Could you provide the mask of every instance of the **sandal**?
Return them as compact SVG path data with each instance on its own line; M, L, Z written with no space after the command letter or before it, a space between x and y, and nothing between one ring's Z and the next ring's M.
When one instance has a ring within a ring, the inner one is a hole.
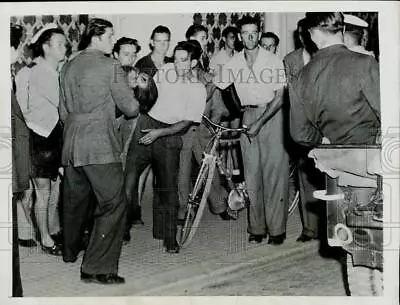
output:
M42 245L41 247L44 252L51 255L58 256L62 256L62 249L59 244L55 244L51 247L49 247Z

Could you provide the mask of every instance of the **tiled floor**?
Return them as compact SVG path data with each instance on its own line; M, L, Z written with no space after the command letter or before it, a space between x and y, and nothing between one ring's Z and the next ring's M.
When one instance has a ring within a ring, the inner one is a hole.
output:
M265 264L277 257L289 257L300 253L317 251L318 246L316 242L301 244L294 242L301 229L299 216L297 212L289 218L287 230L287 240L282 246L272 246L265 243L258 245L248 245L247 222L246 213L242 212L238 220L234 221L224 221L212 214L206 208L202 221L193 241L188 248L182 249L180 253L172 255L163 252L161 241L152 239L151 226L151 205L147 204L143 208L144 226L135 227L132 232L132 241L123 248L119 266L120 274L126 278L126 284L117 286L104 286L93 284L82 284L79 278L81 256L76 263L70 264L63 263L62 258L45 255L39 248L29 249L20 247L21 267L21 273L25 297L78 296L122 296L145 295L185 295L183 287L187 287L186 291L193 285L202 281L207 282L210 277L220 277L252 265ZM147 195L143 202L151 202L151 198Z

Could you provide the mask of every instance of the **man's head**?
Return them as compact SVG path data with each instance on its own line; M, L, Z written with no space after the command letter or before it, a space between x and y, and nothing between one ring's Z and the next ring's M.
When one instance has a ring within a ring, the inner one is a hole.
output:
M99 18L95 18L90 20L83 34L80 42L78 48L79 50L83 50L90 46L90 47L101 51L106 54L111 54L113 49L113 38L114 32L112 23L106 20Z
M297 27L297 37L300 42L302 48L306 49L307 52L311 54L315 53L318 49L314 42L311 40L311 36L309 30L308 32L308 27L306 18L305 18L298 20Z
M344 17L342 13L338 12L310 12L306 14L306 22L312 39L319 49L336 42L343 42Z
M11 25L10 28L10 35L11 55L11 64L15 63L17 61L20 54L21 40L21 39L23 35L23 30L22 26L16 25Z
M202 52L201 47L198 41L194 40L187 41L182 41L178 43L174 50L174 64L177 75L181 77L186 75L190 73L193 68L197 66L199 60Z
M61 61L65 59L67 48L66 44L67 42L63 31L59 28L51 28L45 30L39 34L38 38L33 41L36 41L32 44L33 50L33 56L36 57L40 56L48 59L50 58L56 61Z
M260 40L260 45L265 49L275 54L276 54L277 48L279 44L279 38L275 33L269 32L265 32L267 33L262 33Z
M368 23L354 15L346 15L348 14L344 15L345 28L344 37L344 42L346 46L350 48L350 47L359 46L362 44L364 37L364 29L368 29Z
M238 41L238 36L239 30L235 27L231 26L227 26L222 32L222 39L226 48L232 50L234 50Z
M113 50L113 54L116 59L124 66L131 66L134 64L137 57L137 53L141 50L141 48L136 39L129 38L125 37L121 37L123 38L118 39L114 46Z
M207 28L201 25L191 25L186 32L185 36L187 40L197 40L199 43L203 51L203 53L206 49L207 44L208 34Z
M242 41L245 48L245 49L252 50L256 48L257 48L259 39L261 34L260 31L260 25L259 20L255 18L250 16L245 16L239 20L237 24L238 27L240 32L240 36Z
M153 52L157 54L163 55L165 56L168 51L170 44L171 33L169 29L164 26L160 25L153 29L150 39L150 48Z

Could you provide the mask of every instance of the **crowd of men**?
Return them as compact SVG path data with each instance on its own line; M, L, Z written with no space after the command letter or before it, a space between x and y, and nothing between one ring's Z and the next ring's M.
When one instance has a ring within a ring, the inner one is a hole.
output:
M76 261L80 250L85 250L81 268L81 281L108 284L119 284L125 281L118 273L118 263L123 242L129 242L132 225L143 223L140 203L146 179L151 168L153 175L153 238L162 240L166 253L177 254L180 250L176 238L178 221L183 218L192 183L192 171L198 166L212 136L202 116L206 116L215 122L233 126L246 125L251 142L243 135L236 157L238 180L244 180L249 195L248 222L249 243L260 243L268 237L268 244L279 245L285 242L291 180L289 176L290 164L297 164L303 230L297 241L305 242L318 237L318 219L324 216L314 212L312 194L321 180L312 160L307 158L308 151L321 143L348 144L369 144L378 142L380 123L379 70L377 60L362 48L365 24L338 12L326 13L306 13L306 17L299 21L297 29L302 46L281 59L275 54L280 42L275 33L263 33L258 20L246 15L234 26L227 27L222 33L223 47L210 59L207 52L208 29L200 25L191 25L186 33L186 39L174 46L172 59L166 55L170 47L171 31L165 26L155 27L150 38L151 53L137 60L140 45L136 39L124 37L113 43L113 25L109 21L97 18L90 20L79 44L79 52L66 59L65 34L55 26L47 26L36 34L31 43L36 53L34 64L17 72L13 65L12 111L13 119L14 195L13 206L21 228L22 218L29 222L33 191L36 195L35 213L40 237L14 235L17 246L36 246L38 241L45 253L61 256L66 263ZM209 209L226 221L235 220L238 215L228 207L228 192L221 182L220 174L216 172L209 198ZM11 49L16 61L20 47L21 29L17 26L11 29ZM240 101L240 115L234 115L227 90L235 91ZM57 222L60 179L62 183L61 218ZM85 231L89 237L85 246L82 240Z

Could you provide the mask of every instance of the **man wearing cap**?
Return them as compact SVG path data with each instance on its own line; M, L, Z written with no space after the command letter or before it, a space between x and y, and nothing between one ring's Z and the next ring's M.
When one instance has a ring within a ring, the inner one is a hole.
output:
M343 31L344 25L343 14L336 12L328 13L307 13L306 17L311 38L319 49L308 64L293 82L289 83L290 106L290 131L293 139L301 145L311 148L321 143L324 136L331 144L375 144L380 130L380 101L379 78L379 65L373 57L350 51L344 46Z
M344 34L344 43L349 50L363 54L369 55L374 57L374 53L371 51L367 51L362 44L363 37L364 35L364 31L368 29L368 23L360 18L356 16L348 14L344 14L345 29Z
M62 162L65 168L63 217L64 221L64 249L63 258L65 262L75 262L80 248L80 235L82 234L91 196L95 195L96 201L94 224L88 246L82 262L81 281L105 284L120 284L126 281L118 275L118 263L121 251L126 218L126 198L124 188L124 179L120 156L123 145L119 140L115 118L115 109L116 105L127 116L134 117L138 112L138 103L126 81L125 74L117 60L104 56L106 54L111 54L113 46L113 24L106 20L95 18L90 20L79 45L81 52L64 66L60 76L60 101L59 110L61 120L65 123Z

